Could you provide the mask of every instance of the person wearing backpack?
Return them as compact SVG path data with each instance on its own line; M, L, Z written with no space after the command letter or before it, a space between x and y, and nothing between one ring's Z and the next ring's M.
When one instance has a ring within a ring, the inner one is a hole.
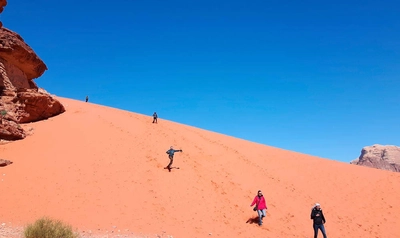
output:
M259 218L259 226L263 225L262 224L262 221L266 214L267 207L265 199L261 190L259 190L257 194L253 200L252 204L249 206L253 206L255 204L257 205L252 209L255 211L257 211Z
M313 220L314 238L317 238L318 236L318 229L320 229L322 233L324 238L327 238L326 233L324 226L324 225L326 222L325 218L319 203L316 203L313 208L311 212L311 219Z

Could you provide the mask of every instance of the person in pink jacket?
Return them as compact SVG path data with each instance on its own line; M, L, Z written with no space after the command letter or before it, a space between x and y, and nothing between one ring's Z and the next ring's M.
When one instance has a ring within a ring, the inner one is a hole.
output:
M259 218L259 226L263 225L262 224L262 221L265 216L266 216L266 212L267 208L266 202L261 190L259 190L257 196L256 195L251 205L249 206L253 206L255 203L256 205L253 210L256 211L257 211Z

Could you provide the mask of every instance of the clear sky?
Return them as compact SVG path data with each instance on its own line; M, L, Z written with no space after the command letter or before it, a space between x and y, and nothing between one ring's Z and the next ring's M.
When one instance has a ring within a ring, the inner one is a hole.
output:
M88 95L91 102L149 115L156 111L161 119L166 119L276 147L346 162L358 157L362 147L374 144L400 145L400 1L255 1L215 0L183 1L125 0L103 1L10 0L0 18L4 26L19 33L48 66L48 70L36 82L51 93L59 96L82 100Z

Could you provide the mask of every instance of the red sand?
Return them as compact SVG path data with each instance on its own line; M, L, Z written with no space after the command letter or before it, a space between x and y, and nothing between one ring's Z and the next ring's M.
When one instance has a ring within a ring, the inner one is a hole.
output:
M150 234L168 234L174 237L312 237L312 222L309 217L311 206L316 202L320 202L327 220L326 227L328 237L367 237L394 238L400 236L400 174L333 161L271 147L160 119L158 124L152 124L152 117L69 99L59 98L66 107L67 112L54 118L23 126L34 128L33 134L25 139L0 146L1 158L13 161L12 165L0 168L1 182L0 223L23 225L43 216L48 216L62 220L81 230L91 230L101 232L116 230ZM245 222L257 216L249 206L258 189L263 190L269 208L263 227ZM165 151L172 145L184 152L176 154L174 164L181 169L170 172L162 168L170 162Z

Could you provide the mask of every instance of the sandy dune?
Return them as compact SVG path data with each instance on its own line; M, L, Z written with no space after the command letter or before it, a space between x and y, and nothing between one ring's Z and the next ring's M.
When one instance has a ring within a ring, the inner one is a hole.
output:
M45 215L64 220L80 230L90 230L102 233L115 231L182 237L312 237L312 222L309 217L313 202L320 202L327 220L326 229L329 237L395 238L400 236L400 174L333 161L262 145L160 119L158 124L152 124L152 117L69 99L59 98L68 112L45 121L23 125L27 128L33 128L33 135L21 141L0 145L0 157L15 162L7 167L0 167L0 189L1 193L0 222L20 226ZM248 220L257 216L249 206L258 189L263 190L269 209L262 228ZM174 164L181 168L170 171L163 169L169 162L165 152L172 145L184 152L176 154Z

